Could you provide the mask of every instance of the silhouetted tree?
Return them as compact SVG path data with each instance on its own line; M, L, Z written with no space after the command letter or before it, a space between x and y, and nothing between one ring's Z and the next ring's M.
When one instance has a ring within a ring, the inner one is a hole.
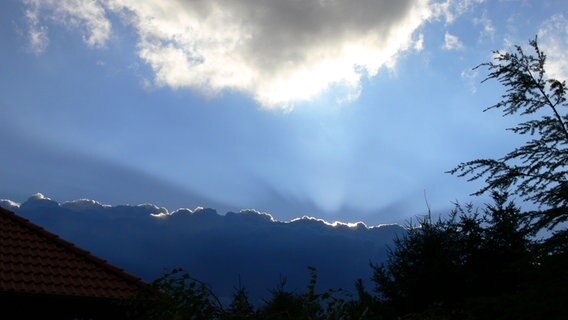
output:
M521 46L516 46L513 52L494 52L494 60L480 65L476 68L488 68L489 74L485 81L496 78L506 89L501 101L486 109L500 109L506 116L518 114L530 118L509 129L517 134L530 136L530 140L499 159L478 159L460 164L449 172L461 177L466 176L471 180L484 179L486 185L475 193L479 195L492 190L511 189L513 194L518 194L527 200L543 207L543 211L533 212L530 216L534 220L533 229L547 228L551 230L568 219L568 117L566 97L566 82L548 78L545 69L546 55L539 49L536 36L529 44L534 54L526 53ZM562 239L568 240L564 231Z
M345 319L374 319L380 314L384 311L380 308L381 306L380 301L366 290L362 279L355 280L355 287L357 295L357 298L346 302L343 307L343 312L345 315Z
M272 291L272 295L259 310L257 313L258 319L286 319L309 320L354 320L375 319L371 314L370 309L374 308L375 299L363 289L362 281L358 281L357 289L360 300L354 299L347 293L340 289L330 289L323 292L316 291L317 279L317 273L315 268L309 267L310 275L310 279L305 292L299 293L284 290L285 282L283 279L278 286Z
M307 288L307 292L300 294L285 290L286 278L282 279L276 288L271 291L271 298L265 301L264 307L260 311L261 319L296 319L301 320L306 319L320 319L323 312L323 308L320 304L321 295L316 292L317 274L315 267L309 267L310 275L310 279Z
M380 299L384 301L392 316L399 316L422 312L430 308L447 307L457 297L456 292L462 287L459 267L460 257L460 249L458 243L459 235L456 228L455 215L448 220L440 220L433 222L426 218L419 221L418 225L409 224L407 233L404 237L396 239L394 247L389 253L388 261L381 265L374 265L373 279Z
M130 318L135 319L157 319L180 320L199 320L220 319L224 312L222 304L209 287L204 283L192 277L181 269L173 269L154 281L142 295L129 302L131 311Z
M190 276L181 269L174 269L154 281L139 297L127 302L128 315L130 319L181 319L226 320L256 319L261 320L279 319L310 320L352 320L374 319L369 317L368 309L372 308L374 299L364 289L361 281L357 287L360 299L364 295L366 300L363 304L356 300L344 301L348 295L340 289L334 290L328 290L321 293L316 290L317 280L317 273L315 268L309 266L310 278L305 292L299 293L285 289L285 277L275 289L271 291L271 297L263 302L265 303L257 309L249 302L245 288L241 284L236 290L229 306L225 309L217 297L206 284Z
M264 307L260 310L261 318L264 319L308 319L314 316L310 310L306 310L306 305L302 297L292 292L285 290L283 285L282 285L271 291L271 298L265 302Z
M245 289L239 281L239 286L236 290L233 296L233 299L231 303L224 316L224 319L229 320L236 320L255 319L256 316L254 308L249 302L248 295Z
M509 129L516 134L528 136L528 142L498 159L478 159L460 164L449 172L462 177L467 176L469 180L484 179L485 184L475 195L506 189L539 206L538 210L521 214L512 206L505 206L502 201L494 207L488 207L492 221L486 235L487 243L477 262L483 265L485 260L491 263L487 267L496 267L503 272L475 275L481 280L472 280L479 283L485 278L488 288L485 301L493 294L503 293L508 295L511 308L517 311L516 316L522 318L562 318L567 312L568 306L561 297L568 296L568 189L568 105L566 99L566 82L547 77L546 68L546 55L539 49L536 36L529 44L531 53L527 53L521 46L515 46L512 52L494 52L494 60L480 65L476 68L488 68L489 74L484 81L495 79L507 89L500 102L486 109L498 109L508 116L517 114L528 119ZM511 232L524 222L533 235L545 238L529 246L529 255L527 249L526 234ZM513 288L518 291L513 295L509 294ZM524 281L519 284L519 279L524 277Z
M511 202L507 201L508 193L494 191L492 195L495 204L487 204L480 215L471 205L462 206L458 204L447 218L433 222L426 218L419 220L419 225L410 225L407 236L395 240L395 247L390 252L386 263L374 266L373 280L380 299L386 307L383 315L392 318L403 316L419 319L438 318L499 318L514 307L503 310L503 301L516 299L532 270L532 262L530 252L530 244L521 211Z

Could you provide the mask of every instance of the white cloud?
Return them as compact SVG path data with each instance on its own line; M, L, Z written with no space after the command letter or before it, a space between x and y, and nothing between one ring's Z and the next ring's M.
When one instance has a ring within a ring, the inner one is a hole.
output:
M50 198L46 197L41 193L37 192L39 193L37 193L31 196L28 200L51 200Z
M479 83L479 71L476 69L469 69L461 72L461 77L466 83L471 93L471 94L475 94L477 91L477 83Z
M83 39L89 46L98 47L103 46L110 36L111 30L111 24L100 1L88 0L23 0L27 7L26 14L30 30L30 43L32 48L36 48L36 52L42 52L48 44L47 27L41 24L40 17L57 23L61 23L72 29L79 29L83 35Z
M487 11L484 11L481 17L476 18L475 17L473 21L475 25L479 25L483 28L481 32L481 38L488 38L492 40L494 36L496 30L491 19L488 16Z
M7 199L0 199L0 207L4 208L11 211L17 211L21 206L21 204L11 200Z
M432 3L432 9L434 17L439 18L443 18L447 24L451 24L459 17L473 8L477 5L485 2L485 0L444 0L444 1Z
M443 48L447 50L460 50L464 48L463 43L460 41L458 37L447 32L446 32L444 36L444 43Z
M538 32L539 45L541 50L547 55L547 62L546 69L549 77L561 80L568 80L568 20L561 14L557 14L544 22Z
M176 88L198 88L207 93L214 93L224 89L233 89L249 93L265 107L289 106L299 101L311 100L332 86L344 86L347 97L357 96L362 76L375 76L382 67L393 67L400 52L421 46L413 40L413 33L433 15L428 0L366 0L362 1L334 0L324 1L316 0L294 1L272 0L207 0L186 1L136 0L64 0L24 0L30 8L36 8L46 16L82 30L86 43L92 46L103 46L110 36L111 25L107 15L111 12L134 27L139 37L138 54L155 72L154 84Z
M423 50L424 48L424 34L420 33L422 34L419 34L418 38L415 42L414 45L414 49L419 52Z
M33 9L29 9L25 11L25 16L28 23L28 39L31 50L36 54L40 54L44 52L49 44L49 40L47 34L47 27L43 26L39 23L38 14L37 10Z
M406 50L412 45L412 34L429 16L427 1L415 0L393 2L389 1L291 1L214 0L193 2L173 1L166 3L159 1L110 1L113 11L132 12L131 21L140 35L139 54L154 70L156 84L170 86L174 88L197 87L207 92L214 92L228 88L248 92L266 107L289 106L295 102L309 100L323 92L332 85L341 85L345 87L348 96L356 95L359 90L360 80L364 73L373 76L384 66L393 66L400 51Z

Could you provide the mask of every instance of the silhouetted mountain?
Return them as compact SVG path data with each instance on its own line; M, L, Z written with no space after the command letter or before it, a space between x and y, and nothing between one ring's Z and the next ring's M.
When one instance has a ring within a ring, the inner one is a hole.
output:
M0 200L0 206L9 209L105 259L148 281L153 280L171 268L182 267L193 276L211 285L220 296L229 296L240 281L246 286L252 298L258 300L277 284L281 277L287 277L287 288L304 288L309 278L307 266L317 267L320 288L337 288L352 289L354 280L358 278L369 279L372 272L368 262L382 262L386 257L387 246L391 245L395 236L405 232L402 227L395 225L368 227L361 223L356 224L330 223L314 218L304 217L287 222L277 221L268 214L249 209L220 215L214 210L209 208L179 209L172 212L151 204L110 206L83 199L60 204L37 193L21 205L9 200Z

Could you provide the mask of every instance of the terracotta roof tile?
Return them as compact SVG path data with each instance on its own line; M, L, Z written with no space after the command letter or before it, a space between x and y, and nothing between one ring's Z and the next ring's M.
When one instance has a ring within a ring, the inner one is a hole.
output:
M0 207L0 292L9 293L44 293L60 295L97 297L104 298L123 298L132 296L139 292L145 285L140 279L135 277L81 249L21 217Z

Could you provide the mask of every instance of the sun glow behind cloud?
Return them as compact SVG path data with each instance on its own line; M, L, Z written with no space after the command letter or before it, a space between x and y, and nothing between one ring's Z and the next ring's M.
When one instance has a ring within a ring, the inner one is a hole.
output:
M41 23L58 22L81 31L88 46L99 47L105 45L111 36L111 17L116 17L134 28L138 36L138 55L154 71L154 85L175 88L196 88L207 94L214 94L225 89L237 90L249 94L265 108L291 107L298 102L312 100L333 87L341 86L345 93L343 100L355 99L360 91L360 82L363 77L376 75L382 67L393 67L400 53L422 47L423 38L415 34L422 24L433 16L435 11L427 0L381 1L273 1L231 0L194 1L121 0L77 1L54 1L24 0L29 12L29 34L39 52L47 48L47 32Z

